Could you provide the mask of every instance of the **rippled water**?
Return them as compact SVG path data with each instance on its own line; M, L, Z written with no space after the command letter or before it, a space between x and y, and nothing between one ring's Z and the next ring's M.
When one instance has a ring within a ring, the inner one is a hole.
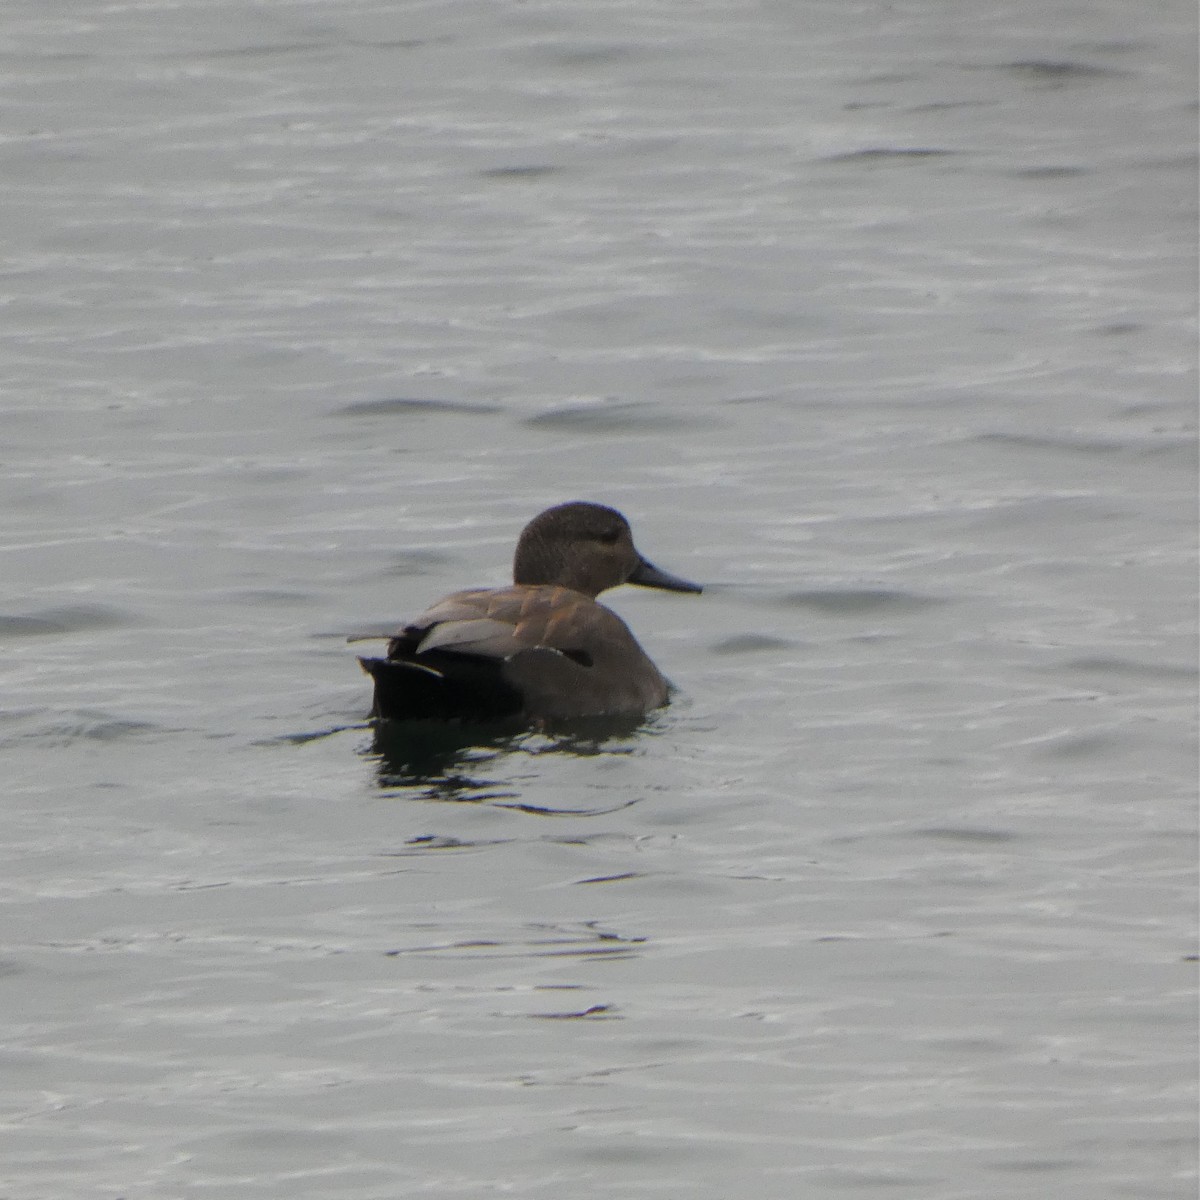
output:
M4 14L0 178L6 236L0 498L0 770L0 1193L4 1198L484 1196L1185 1197L1195 1195L1196 799L1194 14L1190 6L982 4L377 4L371 0L50 5L14 0ZM699 598L623 590L611 599L680 690L673 705L638 729L423 743L374 737L348 633L386 629L449 589L504 580L516 532L542 506L576 496L617 504L654 562L709 585Z

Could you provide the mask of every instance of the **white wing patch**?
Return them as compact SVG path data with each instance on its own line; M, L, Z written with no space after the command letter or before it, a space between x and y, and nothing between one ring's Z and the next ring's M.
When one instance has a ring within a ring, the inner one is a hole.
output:
M418 655L434 649L443 649L495 658L506 658L520 648L514 637L515 627L507 622L486 618L468 620L442 621L430 628L416 649Z

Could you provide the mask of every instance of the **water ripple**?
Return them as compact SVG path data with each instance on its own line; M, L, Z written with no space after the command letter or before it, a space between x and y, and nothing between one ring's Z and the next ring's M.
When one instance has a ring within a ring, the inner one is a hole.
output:
M52 636L125 626L137 623L134 615L114 608L82 605L48 608L28 614L0 614L0 637L27 637Z
M780 603L791 607L808 608L824 613L851 616L882 611L899 612L916 611L946 603L943 599L899 590L883 589L824 589L789 592L780 597Z

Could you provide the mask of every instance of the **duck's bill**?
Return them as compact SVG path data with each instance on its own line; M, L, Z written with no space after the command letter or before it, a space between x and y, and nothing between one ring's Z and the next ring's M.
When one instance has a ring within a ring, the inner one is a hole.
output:
M699 593L703 590L701 586L657 568L645 559L641 559L633 572L629 577L628 582L635 585L689 593Z

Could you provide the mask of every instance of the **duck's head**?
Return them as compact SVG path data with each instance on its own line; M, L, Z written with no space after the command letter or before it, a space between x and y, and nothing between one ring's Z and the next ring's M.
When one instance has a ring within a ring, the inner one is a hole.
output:
M643 558L634 545L629 524L623 515L610 507L588 502L574 501L554 506L535 517L521 532L514 561L514 582L519 585L553 585L567 587L591 597L624 583L698 594L703 588L659 569Z

